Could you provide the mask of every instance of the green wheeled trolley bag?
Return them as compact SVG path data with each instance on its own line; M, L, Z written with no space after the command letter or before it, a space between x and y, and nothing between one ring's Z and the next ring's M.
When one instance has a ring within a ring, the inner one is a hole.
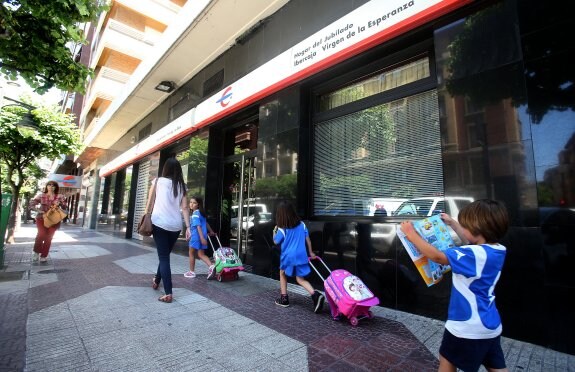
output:
M221 243L217 235L215 237L218 244L218 248L215 247L211 237L207 237L214 252L215 267L214 269L216 273L216 279L221 282L227 280L235 280L239 279L239 271L245 270L241 260L233 249L229 247L222 247Z

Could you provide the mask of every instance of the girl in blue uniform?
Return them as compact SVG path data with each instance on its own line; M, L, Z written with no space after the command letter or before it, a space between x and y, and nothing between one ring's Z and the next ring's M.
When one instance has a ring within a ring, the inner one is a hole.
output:
M441 214L442 220L453 229L462 240L465 245L441 251L425 241L415 230L410 221L402 222L401 227L407 238L427 257L437 263L451 265L452 275L452 287L447 320L440 350L440 371L454 371L458 368L464 371L477 371L482 364L489 371L503 371L507 370L500 342L500 337L502 330L501 320L495 304L494 288L500 276L506 253L506 248L497 242L505 235L509 225L509 219L505 206L498 201L483 199L469 204L460 211L457 222L446 214Z
M291 277L295 276L297 283L307 290L312 299L314 312L318 313L321 309L325 300L324 295L320 292L315 290L308 281L303 278L311 272L308 262L308 255L313 258L315 257L312 247L307 228L298 216L292 204L288 202L280 202L276 211L276 225L273 238L275 244L281 244L280 269L280 298L276 299L275 303L280 306L285 307L289 307L289 300L287 292L287 276Z
M193 213L190 218L191 236L189 243L189 262L190 270L183 275L188 278L196 278L195 269L195 252L198 251L198 256L208 267L208 271L207 280L214 276L214 266L205 254L205 250L207 249L208 229L210 234L214 234L206 220L202 197L195 196L190 199L189 206Z

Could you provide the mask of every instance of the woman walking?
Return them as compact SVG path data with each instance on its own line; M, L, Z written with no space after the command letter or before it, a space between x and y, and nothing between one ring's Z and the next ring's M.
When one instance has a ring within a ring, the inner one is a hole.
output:
M180 234L182 226L182 214L183 212L186 229L185 236L188 241L190 237L189 212L186 194L186 188L180 163L174 158L168 158L162 170L162 176L158 178L155 184L150 191L150 196L148 202L148 207L155 196L155 200L151 217L153 230L153 238L157 247L159 262L157 272L153 279L152 289L158 289L160 282L163 280L165 294L157 299L162 302L171 303L173 299L170 260L170 254Z
M44 224L43 214L49 210L52 205L63 206L65 205L65 196L59 194L59 185L54 181L49 181L44 188L42 192L35 196L30 202L29 209L35 209L38 213L36 217L37 233L33 250L34 252L33 261L47 262L47 260L53 237L56 231L60 227L60 223L57 224L50 227L45 227Z

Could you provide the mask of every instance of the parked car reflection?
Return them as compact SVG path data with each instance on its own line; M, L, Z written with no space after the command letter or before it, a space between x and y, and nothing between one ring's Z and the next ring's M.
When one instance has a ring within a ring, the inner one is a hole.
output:
M255 214L243 219L244 219L244 223L242 225L242 231L244 235L247 233L249 238L253 236L254 228L258 224L270 222L272 219L272 214L269 212L256 212ZM237 218L233 222L232 220L231 233L232 237L237 238L238 233Z
M456 219L461 209L467 205L474 201L474 199L470 197L451 196L449 197L423 197L410 199L401 204L394 213L395 216L418 217L428 217L445 212Z

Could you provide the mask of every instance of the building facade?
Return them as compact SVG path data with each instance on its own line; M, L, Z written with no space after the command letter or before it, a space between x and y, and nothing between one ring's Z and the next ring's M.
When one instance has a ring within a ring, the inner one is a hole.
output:
M183 166L190 195L204 195L209 221L225 243L237 249L251 271L260 275L277 277L279 256L271 243L275 206L279 200L292 200L309 228L314 249L333 268L344 268L358 275L379 296L382 306L444 320L451 289L449 277L428 288L395 234L401 221L446 212L454 215L470 201L487 197L504 201L509 210L513 225L503 242L509 253L496 293L506 336L575 354L574 323L568 299L575 295L575 281L569 271L575 264L575 239L569 233L575 226L575 128L573 72L568 66L575 50L568 39L572 4L547 4L526 0L482 1L439 0L409 1L251 1L247 4L227 1L180 2L170 22L144 20L137 24L159 36L154 46L138 64L134 52L122 63L100 45L106 36L93 37L91 66L99 66L79 115L87 149L77 160L84 168L84 186L80 207L84 226L140 240L134 226L142 214L151 180L158 175L166 158L176 156ZM98 93L97 79L117 80L125 80L108 95ZM95 59L116 66L109 71Z

